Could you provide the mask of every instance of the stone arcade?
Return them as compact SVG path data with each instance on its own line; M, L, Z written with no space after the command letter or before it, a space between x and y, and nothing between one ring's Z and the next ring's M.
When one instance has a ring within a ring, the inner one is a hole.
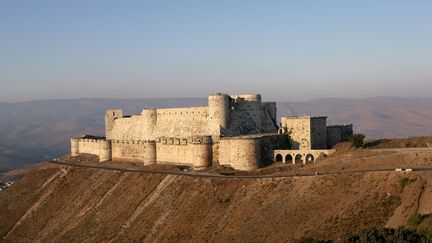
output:
M110 160L118 161L141 162L145 165L156 164L165 164L188 165L198 169L208 167L215 163L229 166L239 170L253 170L275 161L295 163L297 158L304 163L311 162L322 153L328 154L333 151L328 149L340 141L346 141L352 133L352 125L346 126L334 126L326 127L326 117L282 117L280 129L276 120L276 102L262 102L260 94L246 95L230 95L217 93L208 97L208 107L173 108L165 109L143 109L140 115L124 116L122 110L107 110L105 117L105 137L85 136L71 139L71 156L77 156L81 154L93 154L98 156L101 162Z

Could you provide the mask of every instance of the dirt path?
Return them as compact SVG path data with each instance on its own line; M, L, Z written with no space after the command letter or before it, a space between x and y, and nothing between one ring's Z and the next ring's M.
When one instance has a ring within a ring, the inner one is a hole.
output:
M88 168L108 170L129 173L146 173L151 174L174 175L205 178L228 179L260 179L279 178L302 177L309 176L332 175L358 173L386 172L394 172L396 168L369 169L344 170L336 171L319 172L318 175L314 172L299 172L282 175L230 175L214 174L206 172L176 172L156 170L131 169L127 169L118 167L109 167L93 165L85 164L77 164L65 162L57 162L51 161L50 163L67 166L75 167ZM413 171L418 172L420 171L425 172L432 172L432 167L423 167L419 168L411 168Z

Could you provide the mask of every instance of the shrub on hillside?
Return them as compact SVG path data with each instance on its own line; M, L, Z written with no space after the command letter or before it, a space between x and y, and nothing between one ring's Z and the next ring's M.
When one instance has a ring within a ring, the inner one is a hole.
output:
M372 229L367 229L356 235L351 236L342 240L334 240L336 241L328 240L317 240L312 238L306 237L293 241L293 242L298 243L329 243L333 242L350 243L355 243L372 242L376 243L397 242L418 242L423 243L429 242L428 238L424 234L415 231L401 228L397 229L383 228L370 228Z
M418 225L422 222L423 218L424 217L420 214L418 213L414 213L416 214L413 214L409 217L408 222L409 225Z
M415 177L414 179L406 178L402 178L400 181L400 185L402 188L402 189L406 186L416 181Z
M376 228L373 228L375 229L371 229L363 231L359 234L348 238L348 239L341 241L346 243L357 242L378 242L382 243L389 242L429 242L426 236L418 234L416 231L404 229Z
M350 140L352 147L358 148L363 147L364 143L365 135L363 134L353 134L350 138Z

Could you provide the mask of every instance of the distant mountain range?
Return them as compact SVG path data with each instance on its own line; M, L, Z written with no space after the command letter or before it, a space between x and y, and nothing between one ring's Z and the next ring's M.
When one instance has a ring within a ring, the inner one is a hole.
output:
M69 138L83 134L90 134L103 135L104 125L104 113L106 109L117 108L123 109L125 114L137 114L144 108L153 107L157 108L164 107L203 106L208 104L206 98L139 99L86 99L60 100L50 100L15 103L0 103L0 171L20 165L37 162L49 158L62 155L69 151ZM329 124L345 124L354 123L356 131L365 133L368 138L421 136L432 135L432 98L414 98L376 97L375 98L355 99L326 98L311 100L303 102L278 102L278 115L327 115Z

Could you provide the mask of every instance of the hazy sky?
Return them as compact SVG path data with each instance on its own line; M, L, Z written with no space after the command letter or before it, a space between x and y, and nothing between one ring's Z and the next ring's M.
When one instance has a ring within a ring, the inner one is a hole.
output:
M0 101L18 101L38 99L92 97L140 98L165 97L204 97L216 91L235 93L262 93L265 100L301 100L320 97L419 96L432 97L432 1L400 0L321 1L317 0L280 1L200 0L195 1L177 0L134 1L118 0L82 1L0 0Z

